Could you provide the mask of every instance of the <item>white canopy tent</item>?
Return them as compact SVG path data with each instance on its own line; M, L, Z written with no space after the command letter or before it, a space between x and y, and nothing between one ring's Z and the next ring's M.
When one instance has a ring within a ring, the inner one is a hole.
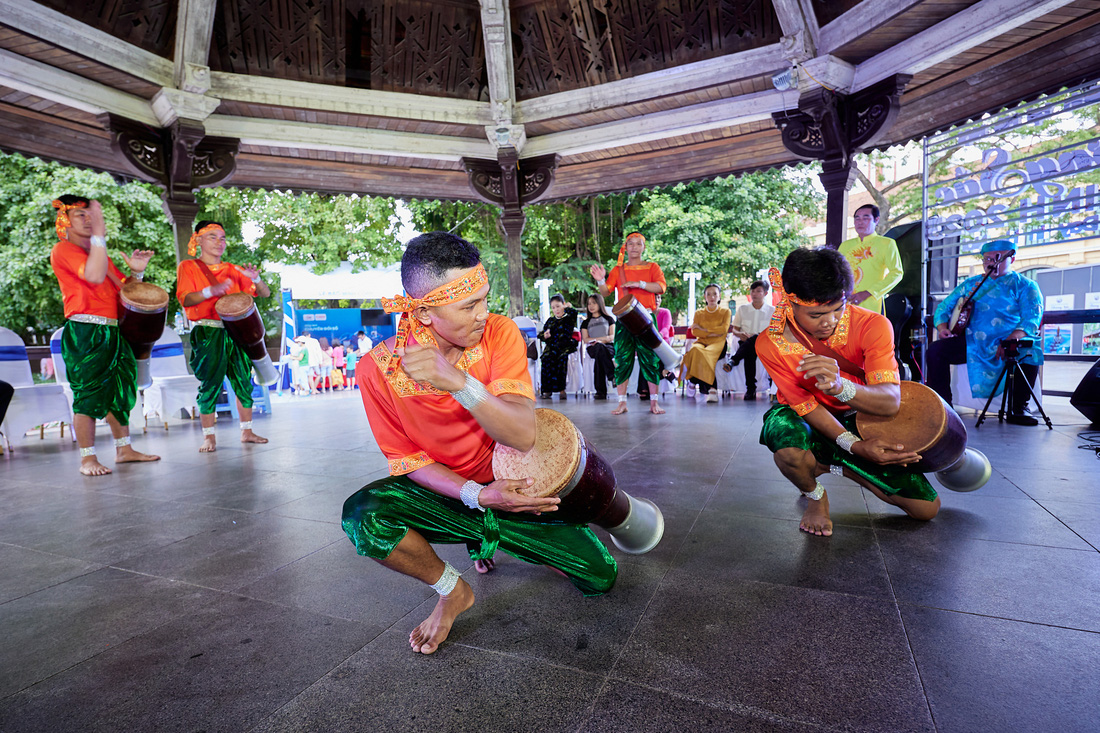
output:
M351 263L343 263L338 268L322 275L313 273L310 266L293 264L272 264L267 266L268 271L280 274L282 288L291 291L293 299L374 299L402 294L403 290L400 274L400 264L353 272Z

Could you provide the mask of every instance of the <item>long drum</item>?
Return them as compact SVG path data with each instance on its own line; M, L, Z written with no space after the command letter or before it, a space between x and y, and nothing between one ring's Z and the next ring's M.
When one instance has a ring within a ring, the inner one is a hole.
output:
M151 368L151 353L154 345L161 336L166 323L169 294L163 289L151 283L131 281L123 285L120 292L121 309L119 323L120 335L130 344L137 363L137 384L139 389L146 389L152 385Z
M612 310L613 314L622 326L639 340L644 345L654 351L660 359L665 369L671 370L677 367L682 360L682 356L673 349L660 335L648 310L641 305L634 296L629 294L618 300Z
M555 516L563 521L595 524L606 529L619 549L630 554L642 554L654 548L663 537L664 525L663 515L656 505L646 499L636 499L617 486L611 466L588 442L572 422L563 414L547 408L537 408L536 413L536 441L531 451L523 452L498 444L494 450L492 466L495 479L516 479L533 478L535 483L519 492L535 497L559 496L562 501Z
M925 473L933 471L946 487L958 491L971 491L981 487L991 477L991 468L987 458L980 452L967 446L967 433L961 418L935 391L920 383L901 381L901 407L894 417L882 417L859 413L856 419L857 430L863 439L880 438L888 442L903 445L905 450L919 453L922 459L911 467ZM960 477L965 475L966 479L960 482Z
M229 336L245 353L252 360L259 384L270 385L278 381L278 373L273 364L264 342L265 328L253 298L246 293L234 293L219 298L215 305L215 309Z

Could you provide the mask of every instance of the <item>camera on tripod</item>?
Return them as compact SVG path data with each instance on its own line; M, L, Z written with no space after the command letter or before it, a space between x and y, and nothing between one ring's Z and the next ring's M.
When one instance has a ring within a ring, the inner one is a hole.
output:
M1015 359L1019 358L1021 349L1030 349L1034 344L1034 339L1006 339L999 341L1003 351L1005 359Z

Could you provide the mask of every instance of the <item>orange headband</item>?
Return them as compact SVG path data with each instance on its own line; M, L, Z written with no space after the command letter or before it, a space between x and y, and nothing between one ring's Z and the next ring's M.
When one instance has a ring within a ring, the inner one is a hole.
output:
M769 328L776 328L781 332L784 324L791 312L790 303L797 304L801 306L819 306L825 304L809 300L804 300L786 291L783 285L781 272L777 267L771 267L768 274L770 283L779 297L779 302L775 307Z
M433 307L457 302L470 296L488 284L488 275L483 265L480 263L455 279L431 291L422 298L416 298L400 295L390 298L382 298L381 303L386 313L400 313L394 350L405 348L412 328L411 313L421 306ZM399 359L391 359L384 374L388 379L398 367Z
M627 236L621 246L616 265L616 267L623 265L625 257L625 251L626 245L630 240L635 238L640 239L644 246L646 240L645 240L644 236L637 232L633 232Z
M220 230L224 235L224 230L222 226L216 223L211 223L194 232L191 237L188 244L188 254L192 257L196 255L199 247L198 240L199 237L211 231Z
M74 204L65 204L59 199L52 201L52 206L58 210L55 225L55 229L59 240L66 240L66 230L72 225L67 213L70 209L80 208L86 208L87 204L83 202L78 202Z

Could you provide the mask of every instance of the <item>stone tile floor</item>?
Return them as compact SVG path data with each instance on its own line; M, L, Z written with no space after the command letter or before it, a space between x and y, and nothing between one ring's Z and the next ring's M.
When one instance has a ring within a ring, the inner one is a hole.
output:
M497 572L479 577L460 546L440 548L475 588L478 600L434 657L419 657L407 649L407 634L435 603L431 590L358 557L338 526L343 498L387 471L355 394L277 402L272 415L256 418L267 446L240 446L231 424L222 423L219 452L200 456L198 423L136 435L137 446L164 456L159 464L119 466L111 477L81 478L74 444L54 437L26 439L0 462L0 731L877 731L1095 731L1100 713L1100 465L1092 452L1077 449L1085 420L1062 401L1050 400L1055 431L987 423L970 438L994 462L995 478L973 495L943 491L943 511L932 523L918 524L846 481L826 476L837 526L832 539L798 532L801 502L756 441L764 402L671 400L666 416L652 417L636 399L625 417L610 416L611 403L581 399L547 404L565 412L613 464L621 486L660 505L668 522L662 545L643 557L621 555L618 585L603 598L585 599L553 572L500 555Z

